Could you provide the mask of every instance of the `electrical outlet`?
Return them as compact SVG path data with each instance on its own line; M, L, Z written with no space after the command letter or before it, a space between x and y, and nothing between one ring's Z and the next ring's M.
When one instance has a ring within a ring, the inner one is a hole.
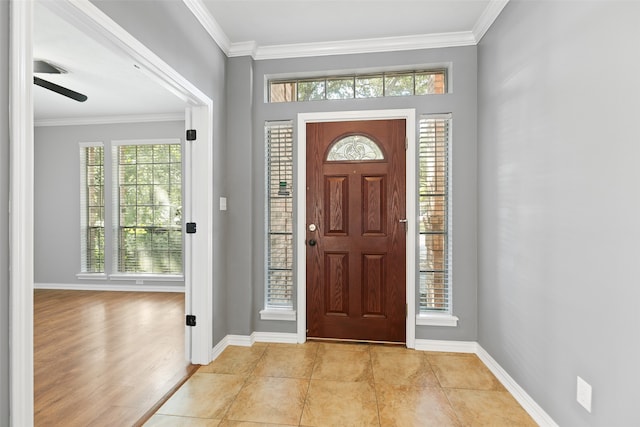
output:
M577 402L585 408L589 412L591 412L592 396L592 386L585 381L579 376L577 376Z

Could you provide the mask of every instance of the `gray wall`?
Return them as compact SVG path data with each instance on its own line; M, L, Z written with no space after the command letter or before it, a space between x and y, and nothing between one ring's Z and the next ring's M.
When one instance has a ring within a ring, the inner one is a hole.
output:
M640 426L640 414L637 409L640 350L639 328L640 270L638 243L640 239L640 181L638 128L640 57L638 52L640 4L635 2L531 2L511 0L479 46L479 342L544 409L561 426ZM593 386L593 406L591 415L576 403L576 378L577 374Z
M111 159L111 140L124 140L175 138L184 140L184 121L154 123L40 127L35 127L34 140L35 196L34 201L35 211L34 220L35 224L34 279L36 284L92 284L117 286L134 283L134 281L88 280L77 279L76 274L80 273L80 185L79 142L103 142L105 149L105 159ZM108 166L105 170L105 224L111 224L112 212L111 192L112 188L112 171ZM105 259L105 270L107 274L115 272L110 248L106 248ZM146 285L165 286L163 285L182 286L184 282L159 282L145 281ZM108 241L113 242L112 230L107 226L105 230ZM60 250L60 242L64 242L64 249Z
M9 117L8 106L9 68L3 65L0 69L0 100L4 100L0 105L0 427L7 427L9 423L9 276L8 269L9 253L8 236L9 226L8 222L9 194ZM9 64L9 11L8 2L0 0L0 64Z
M214 202L226 194L226 175L227 171L226 152L226 97L225 86L227 58L182 2L174 1L147 1L93 0L92 2L141 42L212 99L214 104L213 110ZM214 203L213 222L214 243L213 276L214 283L213 296L213 344L217 343L228 333L226 292L227 284L225 257L228 227L226 221L233 211L221 212L216 209L218 203Z
M254 331L295 332L295 322L261 321L258 313L264 306L264 120L296 119L298 113L327 111L416 108L417 114L451 112L454 116L453 160L454 164L453 200L454 210L454 313L461 318L458 328L438 327L417 327L417 338L464 340L477 340L476 265L476 78L477 72L476 47L451 48L378 54L370 54L262 61L239 60L235 66L247 68L253 64L253 137L250 147L247 140L247 107L236 106L229 115L229 129L242 130L240 135L229 133L230 145L242 155L233 163L253 172L248 186L245 180L229 179L230 200L248 213L230 229L230 234L243 236L242 246L237 248L238 256L229 259L229 282L240 289L235 299L241 308L230 313L230 325L243 324L242 334ZM264 102L265 75L285 73L327 73L367 68L386 69L391 67L410 68L417 65L452 63L452 93L444 95L387 98L363 100L347 100L269 104ZM246 328L246 310L252 314L252 328ZM246 267L249 254L251 255L252 274L249 278ZM252 236L245 236L244 231L249 223L253 224ZM250 287L254 290L251 300L243 292ZM240 78L244 82L251 80L244 70ZM241 91L243 99L247 93Z

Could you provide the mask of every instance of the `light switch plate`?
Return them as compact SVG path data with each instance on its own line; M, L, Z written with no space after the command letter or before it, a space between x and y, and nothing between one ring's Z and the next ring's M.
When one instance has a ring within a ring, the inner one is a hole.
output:
M219 201L220 206L220 210L222 211L226 211L227 209L227 198L225 197L220 197L220 203Z

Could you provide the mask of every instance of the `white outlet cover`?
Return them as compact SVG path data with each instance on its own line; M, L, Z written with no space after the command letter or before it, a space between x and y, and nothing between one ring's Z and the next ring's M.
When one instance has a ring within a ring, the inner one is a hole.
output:
M585 381L579 376L577 376L577 401L589 412L591 412L592 396L592 386Z

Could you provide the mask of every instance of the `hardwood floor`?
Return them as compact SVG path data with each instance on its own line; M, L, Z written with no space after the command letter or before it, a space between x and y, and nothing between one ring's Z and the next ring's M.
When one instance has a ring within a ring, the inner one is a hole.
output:
M184 360L184 293L160 293L36 290L34 296L34 370L35 426L129 426L141 424L171 392L181 385L197 368Z

